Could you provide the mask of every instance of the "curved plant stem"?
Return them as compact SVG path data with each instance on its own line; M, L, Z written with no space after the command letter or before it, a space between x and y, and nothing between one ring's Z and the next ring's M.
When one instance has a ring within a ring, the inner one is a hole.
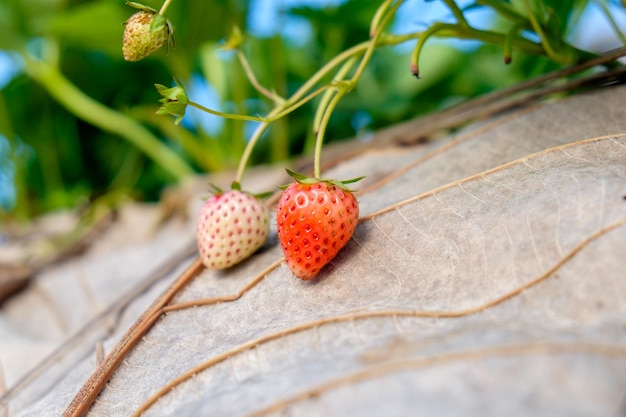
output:
M43 61L35 60L24 53L25 71L30 77L44 87L49 94L70 112L79 118L101 129L117 135L125 139L144 153L178 181L194 173L193 169L181 158L164 144L148 130L130 117L109 108L89 97L72 83L54 66Z
M240 182L245 168L254 147L256 143L271 122L291 112L310 100L325 90L333 87L332 84L321 87L311 93L307 94L320 80L336 67L353 56L357 56L367 50L373 41L365 41L344 51L336 56L328 62L301 86L291 97L271 111L263 120L261 124L257 129L249 141L240 160L235 180L236 182ZM397 36L390 35L383 38L381 33L379 46L396 45L416 38L418 35L412 34Z
M165 0L165 1L160 10L159 9L159 14L162 15L164 15L172 0Z
M247 59L241 50L237 49L236 52L238 58L243 68L248 79L252 85L257 91L271 100L276 104L280 104L284 102L284 99L274 92L268 90L259 83L251 68Z
M504 45L507 41L507 37L511 34L503 34L485 30L481 30L470 27L462 27L457 24L436 23L428 29L420 34L417 34L418 42L411 55L411 69L414 75L419 75L419 56L426 40L432 36L445 37L453 37L461 39L472 39L482 41L486 43L499 44ZM546 55L546 52L542 45L535 43L519 36L515 36L510 39L511 45L510 47L514 46L528 53L536 55Z
M253 149L260 138L271 122L285 115L299 107L333 85L327 85L319 88L311 93L307 94L320 80L336 67L353 56L357 56L367 50L373 41L365 41L346 50L336 56L328 62L301 86L291 97L275 108L263 119L262 124L258 126L254 133L248 142L240 160L236 175L235 182L241 183L244 171ZM400 36L388 36L379 45L395 45L415 38L413 34Z
M238 167L235 179L234 181L237 183L241 183L244 171L253 149L258 141L269 125L269 122L262 122L256 129L245 148Z
M376 33L385 14L394 0L385 0L381 6L377 9L373 18L370 25L370 37L374 37Z
M469 24L466 19L464 15L462 10L457 5L455 0L444 0L444 2L452 12L455 17L456 18L459 25L465 27L469 27Z
M313 130L316 136L319 130L322 118L329 103L334 94L336 94L337 90L336 88L332 88L334 89L327 90L319 102L313 123ZM342 81L353 66L356 61L356 56L350 59L344 63L335 76L333 80L333 84L337 85L336 84Z
M323 77L335 67L352 56L366 50L371 41L367 41L348 49L338 55L326 64L310 78L287 100L272 110L266 117L264 122L258 126L248 143L240 160L236 175L235 182L241 182L245 168L254 148L256 144L271 122L276 119L285 115L288 109L297 108L331 86L326 86L318 89L308 95L306 95Z
M314 160L314 177L321 180L321 154L323 142L327 125L334 110L339 102L348 91L345 89L340 89L335 95L329 103L324 112L316 137Z
M192 105L191 106L208 113L214 115L229 119L242 120L247 121L264 122L268 120L263 117L243 115L239 114L226 113L215 110L205 107L198 103L192 101L188 101L188 105Z
M626 44L626 36L619 26L613 15L609 9L605 0L598 0L597 2L600 7L608 20L611 27L618 37L623 44ZM626 4L623 3L625 8Z
M402 2L396 2L391 7L378 26L372 40L368 43L363 56L358 67L350 81L343 83L327 106L317 128L314 158L314 177L320 179L321 177L321 153L327 125L334 110L343 96L352 90L362 75L382 35L384 29L393 17ZM353 66L351 59L341 68L336 77L341 79L349 70ZM385 3L380 8L384 8L389 5Z
M271 122L276 120L290 113L310 101L317 96L323 92L328 90L334 88L334 84L327 84L308 94L308 95L281 111L270 118L266 118L266 120Z
M527 21L521 20L514 24L513 24L507 33L505 38L503 50L503 57L505 64L510 64L512 60L512 56L513 42L518 36L520 32L527 24Z
M523 3L526 9L529 20L533 29L539 36L542 44L548 56L553 59L557 59L557 53L553 48L541 25L531 7L527 0L524 0Z
M501 16L515 22L519 21L521 19L525 20L525 16L521 14L512 6L507 2L500 0L476 0L476 4L482 5L490 7L495 11Z
M235 182L240 183L247 163L257 142L268 127L270 123L292 112L324 91L332 87L332 85L325 85L314 91L292 105L290 100L285 102L280 106L271 111L268 115L257 128L248 142L240 160L235 179Z
M422 49L427 39L439 32L444 30L457 31L461 30L460 26L456 24L435 23L422 33L415 47L412 52L410 60L410 64L411 72L416 78L419 78L419 57Z
M340 98L353 89L363 73L375 49L381 46L396 45L409 40L419 39L411 57L411 68L414 75L419 76L419 56L426 41L432 36L479 40L483 42L504 45L505 63L510 57L513 46L527 53L538 55L547 55L562 62L566 60L571 61L569 55L585 58L589 55L566 44L566 53L559 56L553 51L537 21L531 22L506 3L493 0L477 0L477 4L481 4L492 8L504 17L513 21L514 25L507 34L477 29L470 26L463 13L454 0L444 0L456 18L458 23L435 23L424 32L399 35L383 34L384 29L394 16L403 1L385 0L377 10L370 26L371 39L347 49L330 60L304 83L292 96L285 100L260 85L256 79L242 53L238 52L239 57L251 83L262 94L275 101L276 107L265 117L251 117L244 120L253 120L261 122L246 146L238 167L235 181L240 182L253 149L270 123L286 115L317 95L324 89L328 89L318 107L313 126L316 135L315 156L315 175L319 177L320 154L323 138L330 115L328 111L335 108ZM532 27L541 36L542 44L535 43L519 35L520 30L526 27ZM309 93L323 78L340 65L343 65L334 78L332 83ZM354 64L345 61L356 58L362 54L362 58L352 78L346 82L341 81Z

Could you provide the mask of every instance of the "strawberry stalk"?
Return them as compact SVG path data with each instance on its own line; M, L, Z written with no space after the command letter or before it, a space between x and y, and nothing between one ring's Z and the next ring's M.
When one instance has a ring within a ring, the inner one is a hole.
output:
M160 15L164 15L172 0L166 0L163 4L159 12Z
M362 75L370 59L382 36L384 29L393 17L402 2L396 2L389 10L387 14L382 18L378 17L381 13L377 12L377 18L381 23L376 27L371 40L368 44L364 54L352 78L348 81L340 81L353 65L352 60L348 60L340 69L337 74L334 82L337 86L337 91L334 97L328 103L321 120L317 129L314 158L314 175L316 179L321 179L321 153L327 125L334 110L343 96L352 90ZM389 6L387 1L380 6L379 10L386 10Z
M320 179L321 177L321 154L323 145L323 141L327 125L334 110L339 102L347 92L344 90L339 90L331 100L328 105L328 106L324 112L316 138L315 152L314 157L314 174L315 178Z

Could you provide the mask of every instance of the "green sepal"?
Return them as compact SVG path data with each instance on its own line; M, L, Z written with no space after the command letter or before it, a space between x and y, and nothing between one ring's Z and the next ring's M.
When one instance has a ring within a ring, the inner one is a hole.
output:
M326 182L332 184L345 191L352 192L358 191L348 187L347 184L349 184L357 182L366 177L362 176L360 177L359 177L347 180L340 181L336 180L323 180Z
M304 180L308 178L306 175L293 171L288 168L285 169L288 175L293 178L297 181Z
M209 188L210 186L211 192L215 195L219 195L223 194L223 190L220 187L213 183L209 183Z
M169 31L169 23L167 19L163 16L157 13L155 13L152 18L152 19L150 23L150 30L152 33L157 32L161 30L167 26L168 28L168 33Z
M177 126L183 118L188 104L189 102L187 94L184 88L178 79L174 78L176 85L173 87L168 87L158 84L154 84L158 92L163 98L158 101L163 105L156 111L156 114L163 115L170 115L177 116L175 123Z
M259 193L252 193L242 190L240 182L234 181L231 184L231 189L237 191L241 191L239 192L245 193L259 200L263 200L273 195L273 192L271 191ZM214 196L218 196L223 194L224 190L215 184L213 183L209 183L210 192Z
M267 192L252 194L251 195L257 199L262 200L263 200L268 198L274 194L275 193L271 191L267 191Z
M310 185L322 181L321 179L309 177L303 174L299 173L298 173L287 168L286 169L287 174L293 178L297 182L301 184L305 184Z
M349 184L355 183L365 178L365 176L361 176L352 179L339 181L340 183L344 185Z
M319 182L325 182L336 186L346 191L352 192L356 191L347 187L347 184L351 184L359 181L366 177L363 176L351 179L341 181L337 180L321 179L307 176L303 174L295 172L287 168L286 169L287 174L293 178L297 183L301 184L310 185L315 184ZM286 189L291 185L277 186L282 190Z
M128 1L126 1L126 5L142 11L146 11L156 13L158 11L151 7L138 2Z
M150 26L150 32L155 33L167 28L167 37L166 52L169 53L169 47L175 48L176 46L173 34L174 34L174 28L170 20L167 19L163 16L161 14L155 13L151 21Z
M243 191L240 183L234 180L231 184L231 189L234 190L246 193L257 199L262 200L263 200L269 197L274 193L270 191L267 192L257 193L254 194L246 191Z

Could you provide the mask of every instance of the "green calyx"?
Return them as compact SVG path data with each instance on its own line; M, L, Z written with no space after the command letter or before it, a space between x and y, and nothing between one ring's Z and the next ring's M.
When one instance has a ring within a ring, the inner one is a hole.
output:
M233 190L245 193L259 200L263 200L267 198L273 194L273 192L254 193L255 194L242 190L241 184L234 180L231 184L231 190ZM215 184L210 182L209 185L211 192L214 196L219 196L223 194L224 190Z
M156 114L163 115L171 115L176 116L175 123L178 125L183 119L189 100L186 91L178 79L175 78L176 85L170 88L159 84L154 84L158 92L163 98L160 99L161 107L157 110Z
M141 11L151 12L157 14L157 10L147 5L138 2L126 1L126 5L132 7Z
M307 185L312 185L320 182L324 182L336 186L344 191L353 192L357 190L350 189L347 185L357 182L366 177L363 176L351 179L339 181L339 180L326 179L322 179L313 177L309 177L303 174L295 172L289 169L286 169L287 174L294 179L297 183ZM279 186L280 189L284 190L290 186L288 184L283 186Z

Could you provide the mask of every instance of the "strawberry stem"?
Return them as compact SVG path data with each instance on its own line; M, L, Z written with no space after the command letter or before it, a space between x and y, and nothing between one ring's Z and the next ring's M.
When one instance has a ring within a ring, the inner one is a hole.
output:
M325 109L316 137L314 160L314 177L321 180L321 154L324 137L327 125L334 110L341 99L347 92L345 89L340 89L329 103L327 108Z
M164 15L172 0L165 0L165 1L160 10L159 9L159 14L162 15Z
M385 2L378 9L375 19L379 20L379 24L376 28L371 40L367 45L360 63L351 79L347 82L341 81L345 75L353 66L354 54L341 68L338 72L334 81L338 85L336 94L328 104L325 110L318 126L314 126L317 130L315 147L314 162L314 177L321 180L321 154L324 136L330 118L341 98L352 90L362 75L382 35L384 29L393 17L398 8L403 2L397 2L392 5L392 2ZM391 7L387 14L382 18L379 16L383 14L380 10L387 11L391 5Z

